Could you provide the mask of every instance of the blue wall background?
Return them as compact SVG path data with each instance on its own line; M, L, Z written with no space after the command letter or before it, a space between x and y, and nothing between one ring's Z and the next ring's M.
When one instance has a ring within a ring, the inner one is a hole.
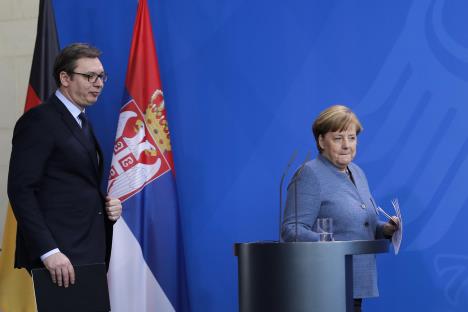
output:
M324 0L267 1L217 0L149 0L150 8L172 137L182 220L190 297L193 311L237 311L237 272L232 243L278 239L278 185L282 171L294 149L298 149L301 156L293 166L298 166L309 149L316 153L310 127L315 115L331 104L342 103L352 107L361 119L365 129L361 135L356 161L367 173L371 188L379 204L390 211L390 198L399 197L406 223L405 238L400 255L379 255L380 298L365 301L365 311L466 311L468 307L468 246L465 241L468 216L468 122L468 2L461 0L376 1ZM136 0L54 0L61 47L76 41L90 42L103 50L102 60L110 78L98 103L89 111L109 163L116 128L137 4Z

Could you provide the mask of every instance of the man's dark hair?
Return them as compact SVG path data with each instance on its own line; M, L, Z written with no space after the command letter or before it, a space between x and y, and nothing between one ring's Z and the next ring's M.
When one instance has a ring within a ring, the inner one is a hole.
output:
M62 49L56 58L54 63L54 67L53 71L54 75L54 79L59 87L61 86L60 77L60 73L63 71L71 75L75 69L77 60L83 58L98 58L101 54L100 50L88 44L84 43L73 43Z

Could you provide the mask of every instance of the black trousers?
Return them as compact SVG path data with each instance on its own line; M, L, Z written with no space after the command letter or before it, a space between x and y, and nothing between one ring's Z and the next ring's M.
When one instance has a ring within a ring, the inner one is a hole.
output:
M362 299L360 298L358 299L354 299L354 311L357 312L361 312L362 310Z

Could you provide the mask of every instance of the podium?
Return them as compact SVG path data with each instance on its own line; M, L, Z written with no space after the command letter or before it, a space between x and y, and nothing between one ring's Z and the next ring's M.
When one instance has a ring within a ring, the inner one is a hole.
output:
M234 252L238 260L239 312L353 312L353 255L382 253L388 251L389 240L374 240L367 241L302 242L290 242L286 243L274 242L238 243L234 244Z

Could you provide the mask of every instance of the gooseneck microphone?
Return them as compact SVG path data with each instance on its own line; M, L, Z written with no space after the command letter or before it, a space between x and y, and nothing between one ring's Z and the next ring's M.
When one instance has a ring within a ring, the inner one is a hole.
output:
M295 221L295 236L294 241L297 242L298 232L298 220L297 201L297 186L296 182L299 177L301 172L305 166L306 162L308 161L310 157L311 151L309 150L304 161L294 175L291 182L289 184L294 183L294 201Z
M294 150L286 167L283 173L280 181L279 200L279 231L278 242L282 241L281 240L282 219L283 203L282 194L284 179L290 167L295 159L297 155L297 150L298 149Z

